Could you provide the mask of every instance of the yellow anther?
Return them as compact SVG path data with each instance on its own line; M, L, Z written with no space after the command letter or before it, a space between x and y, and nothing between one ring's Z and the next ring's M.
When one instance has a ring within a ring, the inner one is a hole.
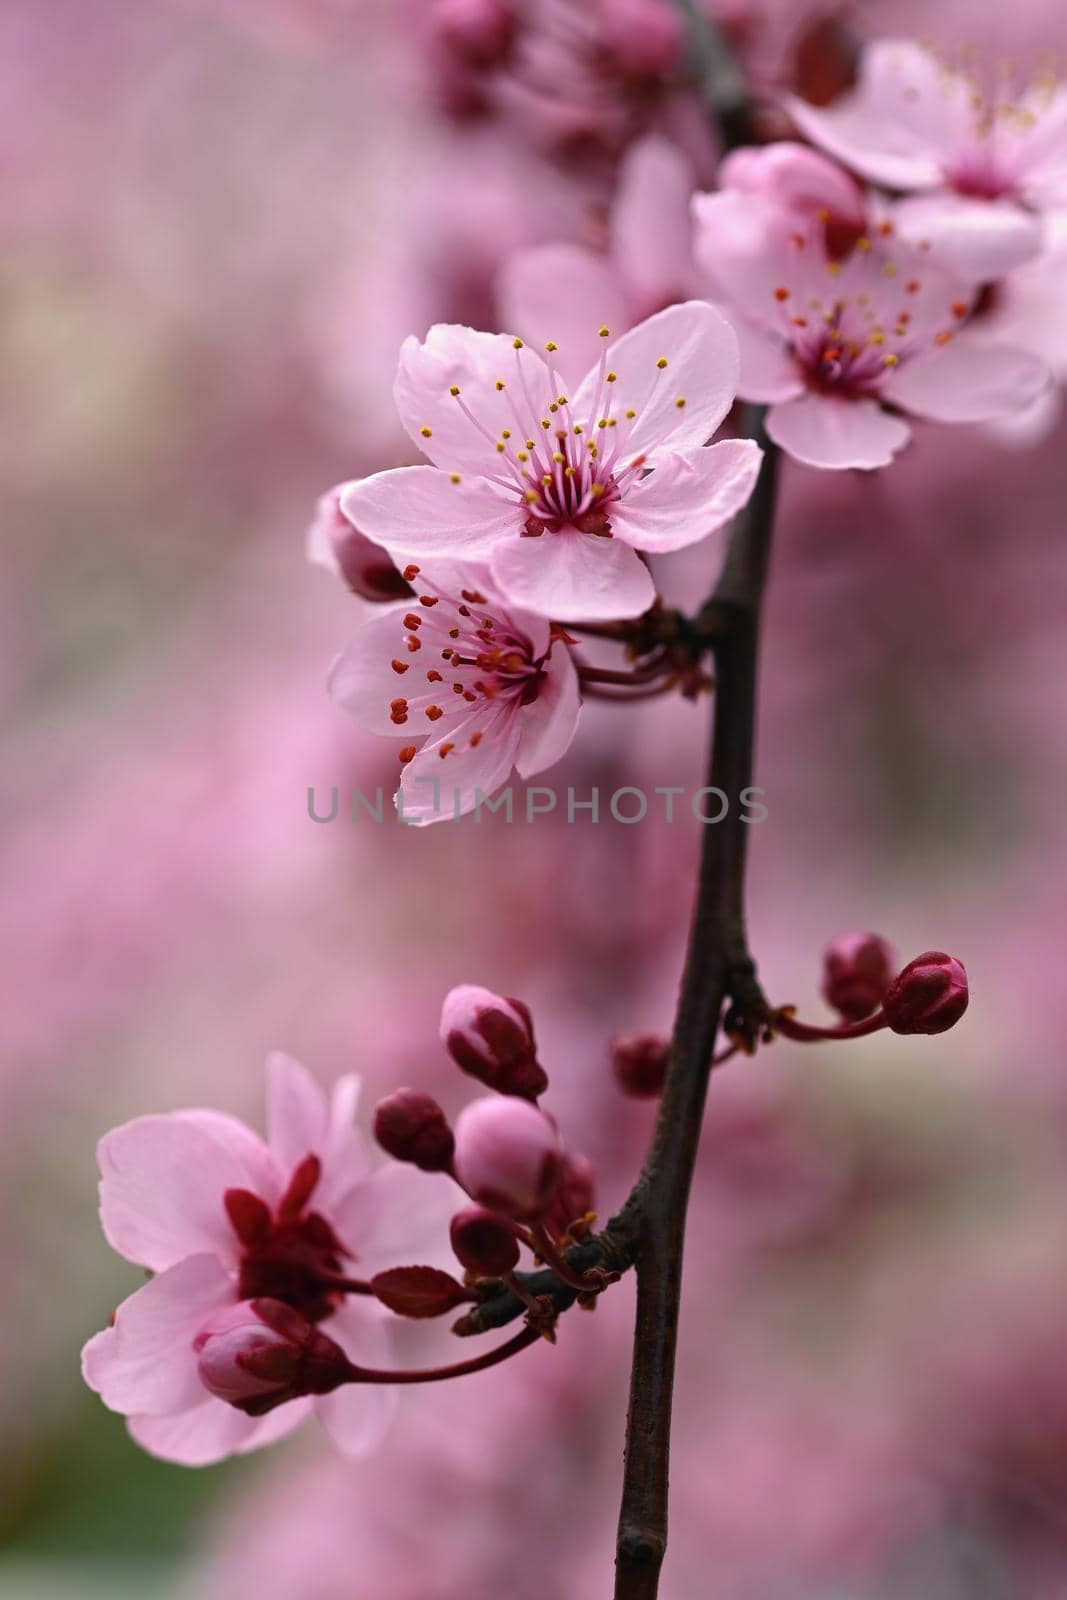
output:
M525 462L529 460L529 453L524 450L517 451L517 459L522 462Z
M451 385L449 392L454 397L459 396L461 391L458 385Z
M891 278L896 276L898 272L898 268L895 262L889 261L884 263L882 270L884 276Z
M528 438L525 442L525 446L527 450L534 450L536 447L536 443L534 439Z
M872 247L872 242L867 236L862 236L856 240L856 248L862 252L866 253L870 251Z
M562 452L557 451L552 454L553 461L557 463L563 463L566 458Z
M566 395L562 394L557 396L557 405L563 406L568 404L568 399Z
M564 470L564 476L570 478L574 476L575 472L575 468L569 464Z
M531 489L526 491L524 497L526 501L532 503L537 501L539 497L537 491Z
M495 382L495 387L498 392L503 391L505 387L505 382L498 378Z
M668 365L668 359L662 356L656 360L656 365L658 369L665 369Z
M495 447L498 453L504 453L506 450L506 444L502 441L497 441L497 442Z
M541 421L541 425L543 429L548 430L551 426L550 419L542 418Z
M505 428L501 430L501 438L505 440L510 439L511 435L511 431Z
M513 339L513 348L517 350L523 348L524 341L517 337Z
M553 480L551 475L547 473L543 475L541 480L543 485L547 487L552 485Z
M558 348L558 344L552 340L546 341L545 348L547 352L555 352Z
M826 269L830 276L835 277L839 276L841 272L841 264L835 261L833 262L827 262Z
M605 376L605 381L611 383L617 381L617 373L614 371L608 371Z
M883 364L888 367L892 367L899 364L900 357L896 353L889 352L884 355L883 360Z
M606 325L601 325L598 331L599 337L606 338L610 336L610 328Z
M598 419L597 426L600 429L604 429L608 424L608 419L603 417Z
M557 402L552 402L549 406L549 411L554 414L558 412L559 406Z
M575 424L573 427L573 433L576 435L580 435L584 432L582 424Z
M459 484L461 481L461 476L457 473L450 473L450 481L454 484Z
M676 407L680 409L685 407L686 403L685 397L680 396L676 398L675 403Z
M594 497L598 497L604 493L604 485L598 482L591 485L590 492Z
M632 408L628 408L624 414L626 418L632 420L636 415L636 411Z
M428 438L432 436L432 430L429 426L423 425L420 429L421 436Z

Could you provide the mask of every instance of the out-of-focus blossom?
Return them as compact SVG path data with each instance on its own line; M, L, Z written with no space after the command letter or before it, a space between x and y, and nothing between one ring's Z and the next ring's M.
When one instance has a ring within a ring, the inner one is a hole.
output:
M378 1102L374 1116L374 1132L377 1142L394 1159L412 1164L425 1171L446 1171L450 1169L454 1150L454 1136L442 1109L430 1094L408 1088L400 1088Z
M967 325L975 304L974 292L913 250L896 248L894 223L886 218L842 257L821 218L802 228L794 213L734 189L695 198L698 257L718 297L731 314L741 345L740 395L768 404L767 432L786 452L813 466L832 469L885 467L912 434L902 413L944 422L984 421L1032 404L1049 388L1050 376L1043 362L1027 350L988 342Z
M438 324L421 345L412 337L402 351L395 393L404 426L436 464L382 472L349 488L341 499L344 512L373 539L404 556L487 560L496 586L511 601L547 616L565 620L637 616L652 603L656 590L639 552L667 552L692 544L726 522L750 498L762 453L752 441L727 441L703 450L735 399L738 364L737 343L729 324L715 309L694 300L660 312L614 342L603 325L601 359L569 396L552 359L558 342L550 338L543 357L519 339Z
M823 997L848 1022L858 1021L871 1014L878 1006L893 975L894 961L892 949L880 936L868 933L853 933L836 938L824 954Z
M578 675L568 649L544 619L489 596L484 570L440 565L432 575L412 565L404 569L417 579L418 606L393 608L370 619L335 664L330 679L331 694L368 731L411 739L399 752L403 769L397 804L405 821L424 824L464 815L499 788L515 768L524 779L557 762L574 737L580 710Z
M623 1092L637 1098L655 1098L662 1092L670 1054L670 1041L663 1035L647 1033L621 1035L612 1040L611 1050L612 1064L616 1080Z
M318 500L315 515L308 529L305 548L307 557L313 564L321 565L343 579L354 593L369 601L380 602L410 597L414 592L386 552L359 532L340 510L340 499L347 485L341 484L325 492Z
M854 170L891 189L916 192L896 213L901 236L914 243L927 242L934 257L972 282L997 278L1040 253L1043 241L1042 212L1067 205L1067 94L1053 72L1046 67L1027 81L1012 61L954 63L908 39L881 39L865 48L857 88L829 107L814 107L793 97L787 105L801 131Z
M660 135L650 135L630 148L620 166L606 249L600 252L579 243L540 244L512 253L500 274L498 293L502 324L532 337L541 329L551 327L560 348L555 356L563 380L575 385L599 357L597 330L602 323L623 331L674 302L685 299L694 288L689 203L693 187L692 164L678 148Z
M977 308L976 328L995 341L1008 342L1032 351L1048 364L1058 385L1025 410L992 425L1006 442L1026 447L1042 440L1052 428L1061 412L1063 383L1067 380L1067 316L1064 305L1064 284L1067 280L1067 211L1045 218L1046 239L1040 255L984 289Z
M397 1167L369 1173L363 1146L352 1125L359 1080L351 1076L339 1080L330 1103L300 1064L277 1054L268 1061L268 1139L266 1143L235 1118L202 1109L142 1117L110 1132L100 1143L102 1223L113 1248L157 1275L118 1307L112 1326L90 1339L82 1356L85 1378L110 1408L127 1416L131 1435L150 1453L188 1465L200 1465L274 1441L295 1428L313 1407L342 1450L360 1455L379 1439L389 1410L381 1388L357 1385L311 1396L315 1378L293 1399L262 1417L222 1400L212 1350L222 1359L221 1338L233 1357L233 1306L245 1301L278 1300L310 1323L325 1325L330 1339L355 1360L380 1352L383 1334L378 1312L330 1287L356 1249L362 1273L425 1248L427 1220ZM304 1355L313 1365L325 1357L302 1334Z
M767 203L794 217L799 225L806 226L816 221L823 223L827 253L833 260L848 254L874 224L863 188L837 163L803 145L787 140L760 147L743 147L730 153L719 166L718 181L719 189L752 196L754 201Z

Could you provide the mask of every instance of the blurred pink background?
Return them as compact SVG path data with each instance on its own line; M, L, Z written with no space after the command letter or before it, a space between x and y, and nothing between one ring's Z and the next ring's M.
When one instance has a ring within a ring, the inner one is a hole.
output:
M573 107L533 105L521 83L483 117L460 116L418 6L357 0L7 0L0 19L6 85L0 98L0 392L7 559L0 587L0 709L4 718L1 1101L3 1596L256 1593L270 1600L593 1600L609 1590L633 1289L626 1282L514 1367L403 1398L399 1423L378 1457L348 1465L313 1431L268 1456L195 1475L147 1459L79 1381L76 1351L138 1277L108 1250L95 1220L95 1139L138 1113L204 1102L259 1119L264 1055L275 1046L301 1057L324 1082L358 1068L369 1098L411 1081L456 1110L470 1095L436 1040L442 994L464 980L520 995L534 1008L555 1114L599 1166L603 1212L622 1200L639 1164L654 1108L620 1099L605 1058L611 1033L670 1023L699 841L695 824L482 820L427 829L308 819L307 791L392 784L394 747L358 731L326 697L325 676L362 606L302 556L314 497L334 481L412 458L389 401L397 344L435 319L496 320L495 276L513 248L547 239L599 237L631 124L572 127ZM713 1082L687 1252L667 1600L1059 1600L1067 1591L1067 1080L1063 1075L1065 838L1063 423L1036 446L1010 445L986 428L926 429L888 473L830 478L787 462L766 631L758 777L771 815L751 838L751 935L769 993L815 1018L821 946L850 927L875 927L902 953L948 948L968 964L973 1002L963 1025L936 1042L881 1035L841 1053L780 1044ZM699 783L707 709L679 701L623 711L593 704L554 784L582 789ZM752 68L774 79L815 6L729 6ZM969 8L891 3L852 11L858 31L980 32ZM1016 50L1067 44L1058 8L1024 0L996 23ZM652 117L706 175L714 151L692 102L679 93ZM663 569L671 597L701 597L722 548L715 539ZM421 1344L447 1358L447 1333L435 1328Z

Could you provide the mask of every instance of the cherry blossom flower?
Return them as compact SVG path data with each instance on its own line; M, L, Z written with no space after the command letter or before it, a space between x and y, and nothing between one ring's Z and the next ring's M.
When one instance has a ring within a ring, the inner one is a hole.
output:
M484 568L441 564L433 577L412 563L406 568L419 592L412 606L393 606L370 619L335 663L330 678L330 693L367 731L405 738L399 754L403 769L397 802L403 821L426 824L467 814L505 782L514 768L525 779L555 763L563 755L575 734L580 708L579 680L569 650L545 619L490 598Z
M403 556L486 560L499 593L517 605L563 621L640 615L654 601L654 583L638 552L663 553L694 543L727 521L751 495L762 454L752 441L727 441L702 449L734 403L738 368L737 337L720 313L701 302L687 302L662 311L612 343L604 325L600 361L568 395L554 363L557 341L549 339L544 358L519 339L446 324L434 326L421 346L413 337L403 347L394 393L403 423L435 464L388 470L350 486L342 496L342 510L370 539Z
M626 329L673 302L687 297L694 286L689 203L693 188L692 164L676 145L659 135L650 135L634 144L623 158L604 251L573 242L541 244L512 252L501 271L498 287L501 322L527 336L551 324L561 348L554 357L564 381L575 385L599 356L598 326L601 318L615 328ZM567 283L567 295L560 296L559 284Z
M306 534L305 553L310 563L321 566L343 580L354 593L375 603L409 597L413 592L387 553L359 532L340 511L340 498L346 487L343 483L332 488L318 498L315 514Z
M861 175L890 189L914 192L895 212L900 236L912 242L927 241L939 261L973 282L994 279L1037 255L1043 243L1042 213L1067 205L1067 93L1051 71L1043 70L1028 82L1018 80L1013 63L954 65L927 48L909 40L883 39L865 48L858 87L825 109L791 97L787 107L803 133Z
M372 1300L340 1294L329 1286L355 1260L361 1273L372 1273L406 1253L424 1253L440 1219L423 1213L424 1202L398 1165L370 1173L363 1145L352 1124L360 1087L354 1075L339 1079L330 1103L303 1066L279 1053L267 1062L268 1138L265 1142L238 1120L215 1111L193 1110L140 1117L107 1133L99 1145L101 1217L107 1239L119 1253L156 1275L118 1307L112 1325L88 1341L83 1353L83 1376L109 1407L127 1416L130 1434L150 1454L194 1466L257 1448L289 1433L314 1409L341 1449L356 1456L374 1447L388 1418L390 1390L372 1385L347 1385L324 1395L303 1393L263 1415L252 1415L219 1397L219 1338L261 1348L277 1336L267 1327L253 1340L248 1330L278 1301L323 1334L354 1361L378 1360L385 1342L383 1313ZM247 1370L239 1386L246 1401L255 1387ZM234 1318L242 1301L267 1309Z
M909 441L911 429L901 412L942 422L983 422L1030 405L1048 388L1050 376L1043 360L1014 346L989 342L968 326L977 295L914 248L897 249L894 221L886 218L842 255L841 243L820 216L805 226L794 212L753 194L731 190L696 197L697 254L718 298L731 315L741 343L740 395L770 405L766 425L769 436L798 460L827 469L882 467Z

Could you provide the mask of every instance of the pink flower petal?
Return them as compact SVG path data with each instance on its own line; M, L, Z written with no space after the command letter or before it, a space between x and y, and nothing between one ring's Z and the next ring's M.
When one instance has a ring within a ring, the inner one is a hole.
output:
M281 1052L273 1052L266 1062L268 1142L284 1177L290 1176L294 1168L310 1153L322 1157L325 1151L329 1127L326 1098L323 1089L302 1064Z
M390 1386L358 1383L344 1386L314 1401L315 1412L337 1446L346 1456L357 1459L367 1455L381 1442L393 1418L397 1401L397 1390ZM398 1364L389 1323L378 1305L348 1300L323 1327L356 1365L388 1371Z
M833 470L885 467L910 438L910 430L906 423L884 411L874 399L847 400L810 393L800 398L772 406L767 415L766 427L769 437L794 458L812 466Z
M187 1411L168 1416L131 1416L127 1425L132 1438L150 1454L160 1459L186 1466L204 1466L220 1461L233 1454L244 1454L263 1445L275 1442L300 1424L313 1408L309 1399L300 1399L279 1407L263 1418L251 1417L219 1400L208 1397L204 1403Z
M456 1265L449 1249L448 1223L456 1207L456 1191L436 1174L421 1173L410 1167L391 1162L356 1184L335 1205L332 1218L346 1243L355 1251L361 1276L368 1277L381 1270L405 1264L422 1264L444 1267ZM327 1330L332 1332L332 1319Z
M669 457L632 489L613 514L612 525L617 536L651 554L666 553L693 544L726 523L750 499L764 454L752 440L730 440L686 454Z
M574 738L581 709L581 697L578 676L571 654L562 642L557 641L547 662L537 698L524 708L520 716L521 737L515 760L520 777L526 779L554 765L563 755Z
M450 390L458 387L462 403L495 438L501 428L515 426L507 395L497 388L498 381L512 386L521 395L524 382L537 405L543 405L548 385L547 365L528 343L516 351L512 336L479 332L463 326L439 324L430 329L423 344L411 336L402 347L394 394L401 420L416 445L435 463L449 472L483 473L492 469L494 446L470 420ZM381 539L365 520L356 523L370 538ZM537 344L555 336L549 328L540 333Z
M218 1309L231 1303L235 1296L234 1281L213 1255L195 1255L161 1273L127 1299L117 1310L114 1325L92 1338L83 1349L82 1368L85 1379L109 1408L120 1413L171 1414L200 1404L206 1395L198 1375L192 1344L197 1333Z
M613 414L618 415L631 407L637 414L626 442L626 458L645 452L651 466L662 453L695 448L707 442L728 412L736 395L739 361L736 334L721 313L704 301L689 301L653 315L607 348L607 366L618 375L612 387ZM581 420L593 415L600 385L596 370L585 378L571 404L572 414Z
M411 737L408 729L393 722L390 716L390 701L404 692L400 678L391 665L403 635L397 619L404 608L388 607L368 618L350 644L336 659L329 674L328 687L331 697L367 731L382 735Z
M1028 407L1050 387L1051 375L1040 357L1012 346L990 343L980 338L961 335L931 356L901 365L883 385L884 396L914 414L940 422L973 422L994 419Z
M791 96L786 98L786 107L804 135L839 159L847 167L886 187L909 190L933 187L943 181L943 163L967 137L974 116L967 103L967 86L945 78L933 53L908 40L885 39L866 46L858 88L829 107L820 109Z
M402 556L443 554L470 557L485 553L503 535L520 531L523 517L517 501L504 499L483 478L471 477L453 483L451 474L425 465L388 470L347 486L342 496L342 509L367 537ZM493 457L492 445L484 442L478 467L491 469Z
M640 315L654 310L685 292L693 277L689 202L694 182L689 162L676 145L658 135L649 135L632 145L620 165L616 200L611 220L611 254L617 270L624 277L631 301ZM615 327L611 317L606 314L602 320Z
M189 1256L208 1251L224 1263L237 1262L237 1241L223 1205L224 1192L231 1187L249 1188L271 1202L279 1192L279 1173L266 1147L241 1125L216 1113L196 1112L141 1117L110 1131L99 1143L101 1218L105 1234L113 1248L130 1260L159 1272Z
M652 604L656 593L650 574L634 551L621 540L582 533L571 527L537 537L508 540L493 554L492 569L497 584L519 603L562 621L609 619L640 615Z
M997 279L1039 255L1044 237L1041 221L1009 200L975 200L947 192L913 197L898 203L891 212L898 235L912 245L928 244L932 259L970 283L979 283Z
M597 332L601 325L624 327L631 319L618 270L608 259L576 244L552 244L514 252L503 266L498 285L501 321L540 347L548 336L560 346L552 359L563 380L573 388L599 357L601 342ZM541 399L540 387L532 393Z
M474 810L480 801L488 798L507 782L512 772L521 734L515 709L505 706L487 712L480 709L425 746L404 768L397 802L405 822L420 825L453 820ZM442 757L441 751L446 742L455 746ZM471 741L481 735L476 745Z

